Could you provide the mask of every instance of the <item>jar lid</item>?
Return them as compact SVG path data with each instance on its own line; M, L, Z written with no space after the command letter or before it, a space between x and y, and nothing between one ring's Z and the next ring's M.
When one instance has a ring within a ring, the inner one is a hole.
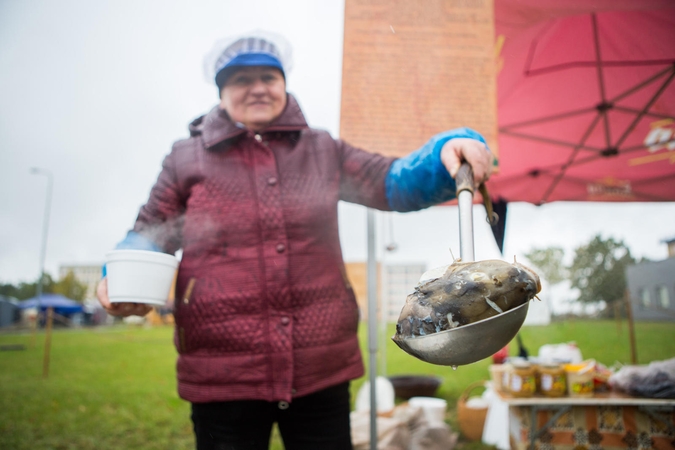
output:
M513 361L512 365L513 363L514 368L529 368L531 367L531 363L525 360L516 360L518 361Z
M542 367L554 369L558 369L562 366L558 363L550 361L542 363Z

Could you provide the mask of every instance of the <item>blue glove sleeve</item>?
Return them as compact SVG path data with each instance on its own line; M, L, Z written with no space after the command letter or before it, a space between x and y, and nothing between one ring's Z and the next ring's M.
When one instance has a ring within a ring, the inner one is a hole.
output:
M385 180L385 187L387 199L390 207L393 211L405 212L418 210L453 199L456 195L456 187L455 182L441 161L440 154L445 143L454 138L471 138L486 144L485 138L470 128L459 128L435 135L422 147L409 155L393 162Z
M138 233L133 231L129 231L126 237L116 245L115 249L118 250L122 249L141 250L160 252L163 250L156 244ZM102 276L105 277L107 272L105 263L102 268Z
M158 252L162 252L162 250L159 246L149 239L134 231L129 231L125 239L118 243L115 248L117 250L125 249L138 250L142 250Z

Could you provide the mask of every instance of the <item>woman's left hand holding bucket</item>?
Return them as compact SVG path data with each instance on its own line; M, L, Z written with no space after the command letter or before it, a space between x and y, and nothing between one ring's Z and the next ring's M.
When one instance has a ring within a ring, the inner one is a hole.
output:
M96 293L99 301L108 314L113 316L124 317L133 316L131 315L143 316L147 314L152 310L152 306L146 304L121 302L119 303L111 303L108 296L108 290L107 277L104 277L98 284Z

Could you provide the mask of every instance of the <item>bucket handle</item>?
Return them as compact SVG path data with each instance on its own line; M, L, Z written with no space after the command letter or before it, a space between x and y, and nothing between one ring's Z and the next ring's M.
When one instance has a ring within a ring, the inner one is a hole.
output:
M470 394L475 388L481 387L485 387L485 383L487 383L483 380L479 380L472 383L468 385L466 389L463 391L458 400L460 402L465 402L467 401Z

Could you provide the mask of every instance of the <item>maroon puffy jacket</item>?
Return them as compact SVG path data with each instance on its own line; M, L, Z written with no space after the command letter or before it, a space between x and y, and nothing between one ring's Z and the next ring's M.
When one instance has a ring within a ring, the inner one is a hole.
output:
M355 298L345 274L338 233L337 206L339 199L388 211L384 181L393 159L362 151L332 137L326 132L309 128L296 101L289 95L284 113L260 135L236 126L219 107L191 123L191 137L176 143L163 164L163 168L147 202L140 211L134 230L158 244L168 254L183 249L177 282L175 305L178 389L180 397L192 402L201 402L252 399L291 401L293 396L301 396L363 375L363 366L357 340L358 310Z

